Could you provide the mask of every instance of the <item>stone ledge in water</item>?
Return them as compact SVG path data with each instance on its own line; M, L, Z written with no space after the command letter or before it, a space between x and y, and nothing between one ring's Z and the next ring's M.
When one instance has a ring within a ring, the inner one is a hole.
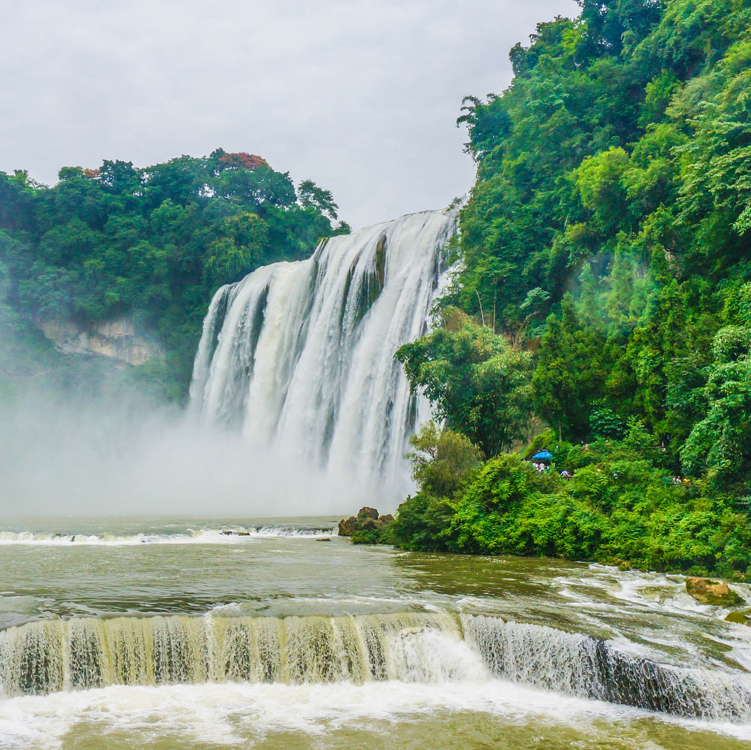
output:
M687 593L695 599L703 604L727 607L741 606L746 603L736 592L732 591L726 583L699 577L690 577L686 579L686 587Z

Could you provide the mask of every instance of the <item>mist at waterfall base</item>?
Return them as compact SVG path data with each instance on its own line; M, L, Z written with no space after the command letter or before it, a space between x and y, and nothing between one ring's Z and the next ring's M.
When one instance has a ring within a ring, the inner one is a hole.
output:
M427 330L431 306L444 279L447 244L454 231L454 220L441 210L411 215L323 243L309 260L262 267L238 283L220 289L211 304L198 351L188 414L143 401L132 391L92 399L83 394L73 397L35 390L0 408L0 510L6 513L138 514L143 513L286 515L349 513L366 504L391 512L412 488L404 455L411 430L430 414L426 401L413 396L394 354L397 348Z
M55 394L35 392L10 405L0 406L0 513L16 515L74 514L81 515L188 514L220 515L239 514L243 516L325 514L346 512L361 499L321 471L301 462L292 468L286 461L259 448L251 452L238 434L202 429L182 413L145 402L132 393L116 403L109 398L62 400Z

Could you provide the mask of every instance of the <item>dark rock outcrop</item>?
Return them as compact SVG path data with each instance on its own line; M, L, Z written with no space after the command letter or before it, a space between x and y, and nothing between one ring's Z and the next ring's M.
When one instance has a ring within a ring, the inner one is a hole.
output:
M358 519L354 517L350 517L349 519L343 519L339 522L338 527L338 532L339 536L351 536L353 532L357 530L358 526Z

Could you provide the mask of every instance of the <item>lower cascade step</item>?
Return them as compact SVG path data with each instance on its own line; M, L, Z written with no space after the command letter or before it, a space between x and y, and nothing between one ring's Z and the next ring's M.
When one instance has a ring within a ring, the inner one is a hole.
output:
M0 632L0 697L106 687L110 685L158 685L211 682L269 682L293 684L398 680L425 683L480 681L498 678L562 693L690 717L741 722L751 721L751 678L744 674L700 669L682 669L629 655L598 639L542 626L503 621L497 616L409 613L339 617L229 617L215 616L125 617L109 619L87 618L33 622Z

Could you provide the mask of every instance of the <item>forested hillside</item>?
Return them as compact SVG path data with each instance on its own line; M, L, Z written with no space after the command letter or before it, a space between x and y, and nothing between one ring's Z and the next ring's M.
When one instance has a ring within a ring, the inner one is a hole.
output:
M455 472L451 491L437 492L425 477L458 450L425 435L415 441L420 494L403 508L395 528L403 547L555 554L656 566L745 571L749 564L748 508L751 485L751 4L748 0L580 0L581 17L540 24L528 47L518 45L510 52L515 79L503 94L466 99L461 121L469 130L467 149L477 163L477 181L460 216L462 272L445 305L441 329L399 352L414 385L426 391L449 426L479 446L487 459L516 447L546 425L551 429L530 447L553 452L553 469L538 477L531 467L502 456L480 470Z
M146 168L136 168L129 162L105 161L99 169L63 168L54 187L37 184L22 170L10 176L0 172L0 283L0 323L8 339L17 343L13 356L22 357L35 347L49 361L41 336L34 337L30 322L72 321L84 328L130 315L138 329L156 337L166 352L166 362L151 366L171 397L181 399L185 395L203 318L210 298L220 285L238 280L258 266L278 260L295 260L309 256L321 237L350 230L343 222L334 227L338 209L330 193L305 180L296 189L288 174L274 171L263 158L245 153L226 153L220 148L204 159L184 156Z

